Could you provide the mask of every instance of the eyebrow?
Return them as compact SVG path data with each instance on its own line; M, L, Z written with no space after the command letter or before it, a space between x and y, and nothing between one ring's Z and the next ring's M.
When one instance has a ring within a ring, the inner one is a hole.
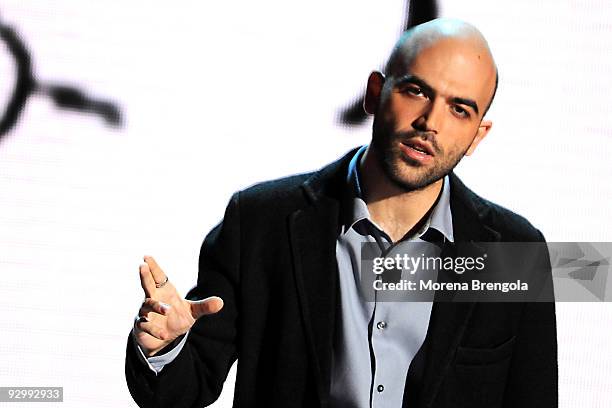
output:
M416 75L412 74L407 74L398 79L397 85L403 85L409 83L417 85L425 90L426 92L434 94L436 93L432 86L430 85L424 80ZM458 97L454 97L450 100L454 103L468 106L472 108L476 114L479 114L478 104L473 100L468 98Z

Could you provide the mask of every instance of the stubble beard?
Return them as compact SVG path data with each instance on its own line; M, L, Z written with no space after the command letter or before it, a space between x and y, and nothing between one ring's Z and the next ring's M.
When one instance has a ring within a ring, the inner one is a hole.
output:
M423 189L441 179L451 172L457 165L467 150L454 149L448 153L441 149L435 140L419 131L395 132L392 125L380 123L375 116L374 120L372 144L375 149L377 159L386 177L397 187L407 192ZM428 138L435 150L434 162L431 166L426 166L404 155L399 147L400 143L413 137Z

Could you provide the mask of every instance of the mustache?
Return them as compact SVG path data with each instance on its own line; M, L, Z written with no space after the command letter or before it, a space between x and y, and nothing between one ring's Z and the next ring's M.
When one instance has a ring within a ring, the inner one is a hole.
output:
M407 141L413 138L417 138L430 143L435 152L437 153L441 152L434 133L430 132L415 130L410 131L406 131L394 132L394 138L403 141Z

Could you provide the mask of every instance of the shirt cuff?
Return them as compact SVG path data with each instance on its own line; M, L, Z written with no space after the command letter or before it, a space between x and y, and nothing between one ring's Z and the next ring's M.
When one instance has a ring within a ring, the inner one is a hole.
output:
M183 348L186 342L189 332L187 332L176 346L169 351L163 354L150 357L146 357L142 349L138 343L134 340L134 344L136 348L141 361L152 371L157 375L164 367L166 365L172 362L178 355ZM133 330L131 335L134 336Z

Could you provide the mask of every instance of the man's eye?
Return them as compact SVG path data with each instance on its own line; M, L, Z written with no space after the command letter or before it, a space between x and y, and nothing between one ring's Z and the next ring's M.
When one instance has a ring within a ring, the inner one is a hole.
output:
M461 117L469 117L469 114L467 110L460 106L456 105L455 104L452 108L452 111L457 115Z
M417 96L424 96L422 89L420 87L412 86L408 86L403 89L404 94L405 93L406 93Z

